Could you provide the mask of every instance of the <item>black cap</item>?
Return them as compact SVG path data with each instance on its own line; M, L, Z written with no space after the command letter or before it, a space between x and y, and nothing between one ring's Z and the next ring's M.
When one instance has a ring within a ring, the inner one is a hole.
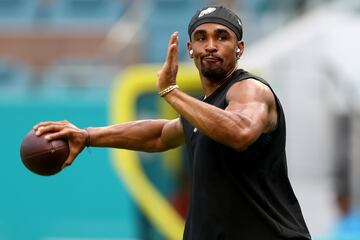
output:
M210 6L198 10L192 18L188 26L188 31L189 37L191 40L191 35L195 28L202 24L207 23L217 23L225 26L232 30L236 34L238 41L242 40L242 23L239 17L234 13L230 10L222 6Z

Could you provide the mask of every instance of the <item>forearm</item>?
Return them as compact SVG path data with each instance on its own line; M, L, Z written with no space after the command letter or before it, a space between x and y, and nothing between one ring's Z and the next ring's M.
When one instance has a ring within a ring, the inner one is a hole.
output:
M90 139L90 145L98 147L108 147L142 151L150 152L161 151L166 150L167 147L162 143L161 139L162 131L167 121L168 120L141 120L126 123L118 124L104 127L88 128L88 131Z
M232 113L198 100L176 89L165 96L166 101L180 114L184 117L195 127L204 134L218 142L222 143L231 147L235 139L237 143L244 132L244 135L251 124L251 120L244 115Z

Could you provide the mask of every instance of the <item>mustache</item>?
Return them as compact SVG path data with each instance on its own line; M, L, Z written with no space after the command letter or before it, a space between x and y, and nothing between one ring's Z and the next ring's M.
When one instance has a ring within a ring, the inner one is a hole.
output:
M202 60L207 57L217 58L218 60L223 61L223 58L217 54L215 53L208 53L204 54L200 56L201 60Z

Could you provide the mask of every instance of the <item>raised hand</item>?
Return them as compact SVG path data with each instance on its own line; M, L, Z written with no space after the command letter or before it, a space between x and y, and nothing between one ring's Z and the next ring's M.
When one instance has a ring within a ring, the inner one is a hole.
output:
M176 79L178 68L178 32L174 32L170 37L170 38L167 51L167 55L164 63L157 75L158 76L157 85L159 92L163 90L172 85L176 85Z

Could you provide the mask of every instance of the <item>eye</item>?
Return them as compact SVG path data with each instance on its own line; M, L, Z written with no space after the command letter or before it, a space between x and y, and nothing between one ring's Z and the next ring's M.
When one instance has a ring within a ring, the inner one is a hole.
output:
M225 35L220 35L218 38L219 41L223 41L227 40L227 36Z
M203 36L198 36L194 39L197 41L204 41L205 39L205 37Z

